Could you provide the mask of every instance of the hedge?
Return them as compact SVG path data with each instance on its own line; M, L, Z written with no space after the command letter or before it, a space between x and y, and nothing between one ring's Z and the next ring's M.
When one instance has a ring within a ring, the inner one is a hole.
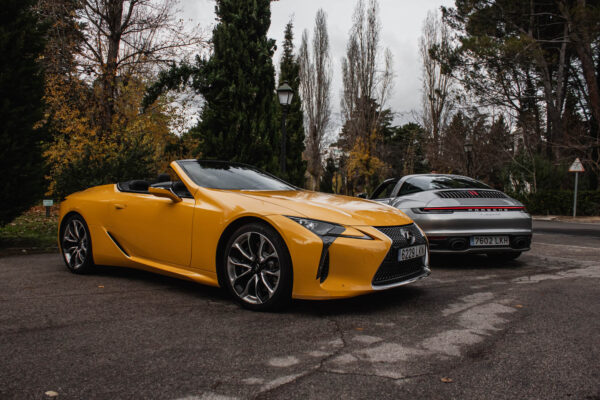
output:
M535 193L525 194L511 194L511 196L522 202L526 207L529 213L536 215L572 215L573 197L573 191L539 191ZM577 208L577 216L600 216L600 191L578 191Z

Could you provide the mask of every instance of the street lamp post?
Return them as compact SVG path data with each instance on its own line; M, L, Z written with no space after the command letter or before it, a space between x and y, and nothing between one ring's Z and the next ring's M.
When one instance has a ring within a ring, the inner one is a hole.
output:
M472 153L473 145L470 140L467 139L464 144L464 150L466 154L467 164L467 175L470 176L471 174L471 157Z
M279 102L282 107L282 120L281 124L282 136L281 145L280 166L280 170L282 174L286 172L286 119L288 108L292 101L294 93L292 88L285 82L277 89L277 91Z

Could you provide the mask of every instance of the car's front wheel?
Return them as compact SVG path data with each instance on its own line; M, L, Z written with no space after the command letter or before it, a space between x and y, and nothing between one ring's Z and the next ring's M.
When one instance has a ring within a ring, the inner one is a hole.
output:
M283 308L290 302L291 298L293 276L290 258L287 248L283 240L275 230L269 226L258 223L253 223L243 226L236 230L227 242L221 271L224 283L230 292L239 303L246 308L259 311L276 310Z
M67 218L62 227L61 232L61 245L63 258L66 265L71 272L81 274L90 272L94 267L90 234L88 227L84 219L79 214L73 214Z

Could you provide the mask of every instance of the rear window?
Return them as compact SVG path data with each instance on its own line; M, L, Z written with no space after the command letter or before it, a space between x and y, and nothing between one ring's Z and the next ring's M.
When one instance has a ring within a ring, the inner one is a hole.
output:
M429 175L431 176L418 176L407 179L402 185L399 195L404 195L424 191L442 189L492 189L489 186L479 181L466 177L458 177Z

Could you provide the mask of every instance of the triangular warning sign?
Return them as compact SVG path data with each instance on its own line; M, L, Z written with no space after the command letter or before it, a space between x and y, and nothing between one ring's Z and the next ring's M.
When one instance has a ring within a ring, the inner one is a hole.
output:
M569 169L569 172L584 172L585 170L579 158L576 158L574 162L572 164Z

